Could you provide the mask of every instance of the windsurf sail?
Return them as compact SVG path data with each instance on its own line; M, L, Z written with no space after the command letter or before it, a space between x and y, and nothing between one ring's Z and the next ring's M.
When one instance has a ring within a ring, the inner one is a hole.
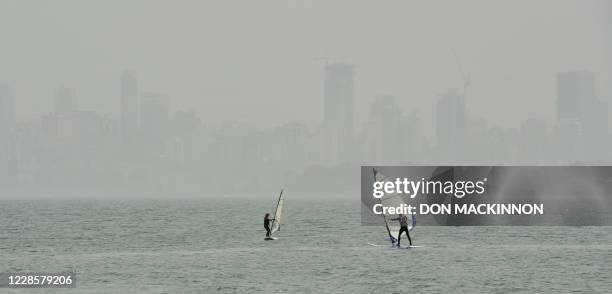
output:
M400 227L398 220L392 220L400 215L393 214L388 214L382 213L385 223L386 229L390 240L394 245L397 241L398 235ZM407 204L405 200L403 199L401 194L398 193L384 194L379 200L383 207L398 207L403 204ZM379 172L375 169L373 169L375 181L378 182L393 182L386 177L386 176ZM411 222L408 226L408 229L411 230L416 226L416 218L413 213L411 216Z
M284 203L283 194L283 190L281 190L277 203L274 219L272 222L271 231L271 233L273 233L280 230L280 224L282 213L283 201Z

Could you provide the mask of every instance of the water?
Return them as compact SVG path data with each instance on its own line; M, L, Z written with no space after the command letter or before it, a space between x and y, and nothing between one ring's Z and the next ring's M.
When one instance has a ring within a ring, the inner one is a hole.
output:
M273 210L275 202L272 198L266 201L237 199L209 200L0 200L0 271L54 271L77 270L78 289L53 290L48 292L93 293L168 293L186 292L205 293L390 293L489 292L497 293L520 292L612 292L612 227L417 227L412 233L413 242L424 247L404 250L369 246L368 243L387 244L383 228L361 226L359 201L310 201L287 198L284 214L286 222L282 227L277 241L263 241L264 233L262 222L264 212ZM11 293L39 293L38 289L16 289Z

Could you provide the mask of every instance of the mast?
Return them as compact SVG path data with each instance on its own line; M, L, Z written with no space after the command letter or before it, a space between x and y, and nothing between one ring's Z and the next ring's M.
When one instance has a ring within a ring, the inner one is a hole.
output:
M384 213L382 214L385 223L386 229L388 233L390 240L394 245L395 243L395 239L392 234L388 225L388 222ZM374 177L374 181L376 181L376 176L378 173L379 172L375 169L373 169ZM382 205L382 198L378 198L380 204Z

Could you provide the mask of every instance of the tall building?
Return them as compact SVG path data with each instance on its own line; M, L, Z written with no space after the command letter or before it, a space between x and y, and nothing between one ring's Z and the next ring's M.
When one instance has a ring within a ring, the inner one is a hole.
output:
M523 163L532 164L539 164L547 161L551 150L549 150L548 134L546 120L539 118L531 118L522 123L519 131L518 154L518 160Z
M77 100L75 90L71 88L65 87L60 87L55 90L54 95L53 106L53 110L54 114L61 116L65 116L69 115L73 113L77 110Z
M351 159L353 155L354 123L354 68L352 65L343 63L332 63L325 66L324 89L323 118L324 136L328 138L323 141L328 143L327 149L331 160L347 161Z
M607 103L597 98L594 73L587 71L571 71L558 74L557 81L558 96L557 101L557 138L558 144L571 144L576 146L559 146L561 151L567 149L567 154L559 154L560 159L564 159L580 161L586 160L590 162L604 159L607 150L606 138L608 134L608 118Z
M557 79L558 80L557 87L558 92L557 107L557 121L568 120L581 120L586 106L596 100L595 87L595 77L592 72L584 71L569 71L571 72L559 73Z
M157 138L164 138L169 126L169 100L167 95L158 93L144 93L142 97L140 122L141 128L145 136Z
M0 85L0 182L4 183L8 183L15 179L17 169L17 163L15 137L15 114L13 94L11 88L7 85Z
M14 105L13 94L11 88L7 85L0 85L0 140L4 139L12 133L14 129Z
M375 97L370 106L370 119L365 129L364 135L367 148L366 152L368 160L372 161L372 163L381 164L391 164L402 159L403 155L403 143L405 136L402 131L402 114L399 106L396 102L394 96L388 95L380 95Z
M582 163L584 160L584 138L582 128L582 124L577 120L561 120L555 127L555 143L552 151L556 153L555 154L557 161L567 164Z
M583 121L584 149L584 158L589 162L601 162L607 158L608 148L608 104L604 101L597 99L585 107L585 112Z
M120 109L120 127L121 133L124 139L131 138L138 128L138 119L139 121L138 112L138 80L135 72L131 71L124 71L121 77L120 94L121 94Z
M459 158L465 149L467 122L467 110L464 96L456 89L450 89L449 91L437 96L436 113L436 134L439 159L446 162L453 163Z

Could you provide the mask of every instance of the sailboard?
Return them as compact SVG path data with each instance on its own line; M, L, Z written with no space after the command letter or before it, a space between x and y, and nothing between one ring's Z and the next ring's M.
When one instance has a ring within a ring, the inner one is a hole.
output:
M383 245L378 244L368 243L369 246L378 247L391 248L404 249L419 248L423 246L415 245L402 245L399 247L395 246Z
M399 222L391 219L398 217L398 215L392 214L388 214L382 213L387 231L392 247L397 243L398 235L400 229ZM408 203L403 199L401 194L397 193L392 193L390 194L386 194L379 198L380 203L385 207L397 207ZM386 177L386 176L379 172L375 169L373 169L375 181L380 182L393 182ZM413 213L411 216L411 221L408 225L409 231L413 230L416 225L416 218Z
M414 245L402 245L399 247L396 248L403 249L407 249L418 248L422 246Z
M284 201L283 195L283 191L282 188L277 201L277 204L274 216L274 220L272 221L271 230L271 234L276 233L274 232L280 231L281 218L282 214L282 210ZM277 239L271 236L270 237L266 237L265 240L275 240Z

